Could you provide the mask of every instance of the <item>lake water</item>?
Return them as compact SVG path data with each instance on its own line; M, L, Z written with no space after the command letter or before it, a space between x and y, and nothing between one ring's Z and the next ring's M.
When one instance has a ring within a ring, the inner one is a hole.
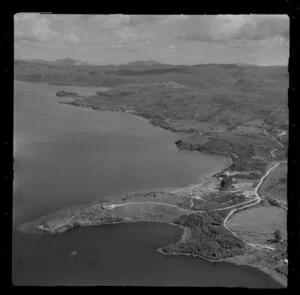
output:
M224 164L224 158L204 155L197 152L179 151L174 143L181 135L151 126L147 121L124 113L102 112L59 104L59 98L54 95L59 90L73 91L85 95L94 94L99 88L64 86L28 83L16 81L14 97L14 211L13 222L14 228L23 223L65 207L88 203L120 193L158 188L182 186L196 182L200 176L213 171ZM160 246L171 243L179 239L180 231L171 225L141 223L76 229L59 235L49 235L27 234L14 230L13 235L13 280L14 284L54 285L58 284L81 285L107 284L112 285L181 285L217 286L280 287L270 277L255 269L227 264L212 264L202 260L188 257L167 257L156 252ZM75 249L79 250L77 257L69 254Z

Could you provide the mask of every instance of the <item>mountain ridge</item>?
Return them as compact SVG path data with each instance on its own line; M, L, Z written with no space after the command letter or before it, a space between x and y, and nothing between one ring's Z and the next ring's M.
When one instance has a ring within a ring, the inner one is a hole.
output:
M51 64L74 65L84 65L97 66L101 67L101 66L105 67L112 66L110 67L133 66L155 66L157 65L175 67L186 67L209 66L216 65L223 66L228 66L233 65L241 67L265 67L263 68L270 67L287 67L287 65L269 65L265 66L247 63L206 63L189 65L181 64L171 64L165 63L155 60L141 60L133 61L125 63L117 64L96 64L85 62L71 58L67 57L63 58L54 60L34 59L15 59L14 62L27 62L40 63Z
M88 63L84 62L71 58L65 58L63 59L58 59L53 61L54 64L65 65L88 65Z
M14 62L14 76L16 80L32 82L40 82L59 85L71 85L113 88L104 94L100 93L96 97L76 102L79 106L84 103L90 107L117 110L121 109L132 110L142 116L151 118L159 125L174 130L185 130L198 131L215 126L215 128L228 129L247 124L260 124L264 123L286 129L288 124L287 92L289 75L287 66L277 66L265 67L230 64L215 64L186 66L178 65L167 65L150 61L147 66L139 62L116 66L74 65L74 60L67 60L67 65L62 65L60 60L56 63L39 63L19 61Z

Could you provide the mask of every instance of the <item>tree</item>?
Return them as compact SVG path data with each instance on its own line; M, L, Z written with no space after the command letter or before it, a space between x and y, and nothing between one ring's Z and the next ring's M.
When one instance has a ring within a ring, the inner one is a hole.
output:
M276 229L273 235L274 235L275 241L278 242L281 240L282 236L282 234L280 230L278 229Z
M223 190L227 189L228 188L229 188L232 183L232 178L227 176L224 176L221 181L220 185L220 189Z

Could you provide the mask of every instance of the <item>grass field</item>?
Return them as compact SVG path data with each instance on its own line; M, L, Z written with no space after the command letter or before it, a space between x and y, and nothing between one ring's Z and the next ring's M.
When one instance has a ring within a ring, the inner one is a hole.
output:
M229 226L234 230L241 232L245 232L251 234L256 234L254 233L272 235L276 229L279 229L285 236L287 232L287 215L285 210L281 208L272 206L266 205L242 211L234 215L229 222Z
M128 202L156 202L169 204L178 206L181 208L188 209L190 206L190 199L186 197L179 196L175 194L163 192L145 192L141 193L138 193L126 194L109 198L109 201L107 201L107 204L120 204Z
M172 222L178 218L184 213L177 208L169 206L165 206L157 204L150 203L146 204L140 204L137 203L128 205L117 207L112 210L111 211L112 216L117 217L123 218L128 221L132 220L133 221L146 221L144 220L153 221L168 222Z

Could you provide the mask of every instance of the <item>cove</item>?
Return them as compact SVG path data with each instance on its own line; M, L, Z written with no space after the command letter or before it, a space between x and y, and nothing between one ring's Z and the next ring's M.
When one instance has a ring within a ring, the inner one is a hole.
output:
M19 253L13 259L17 267L13 269L14 283L20 285L104 285L141 286L214 286L260 288L276 288L280 285L264 273L247 266L238 266L227 263L211 263L201 259L183 256L166 256L157 252L158 247L175 242L180 238L181 231L177 227L165 224L149 223L135 223L131 224L110 225L95 227L80 228L56 235L44 235L15 233L14 253ZM70 254L74 249L78 250L76 257Z

